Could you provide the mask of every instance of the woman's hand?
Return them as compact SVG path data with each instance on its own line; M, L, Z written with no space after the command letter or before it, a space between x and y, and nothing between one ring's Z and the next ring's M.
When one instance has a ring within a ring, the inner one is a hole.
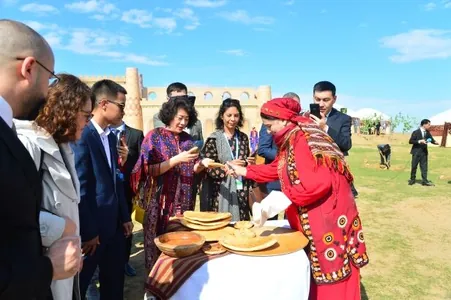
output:
M194 154L187 152L189 151L184 151L174 157L177 163L185 163L189 162L198 158L199 154L200 153L194 153Z
M205 158L201 161L201 165L205 168L207 168L210 166L208 165L212 163L215 161L209 158Z
M248 157L246 160L249 165L255 165L256 161L256 158L254 157Z
M243 168L246 164L246 161L244 160L239 159L235 159L235 160L230 161L231 164L239 166L243 166Z
M228 175L237 178L241 176L246 177L247 173L247 169L244 167L236 165L234 165L231 163L227 163L224 168L227 174Z

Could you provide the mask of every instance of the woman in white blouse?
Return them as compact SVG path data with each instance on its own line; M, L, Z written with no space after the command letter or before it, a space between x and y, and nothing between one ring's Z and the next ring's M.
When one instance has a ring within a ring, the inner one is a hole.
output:
M60 74L55 82L50 85L46 103L39 113L35 121L28 121L14 120L18 136L34 160L37 168L40 172L43 183L43 198L40 219L40 226L43 246L48 247L58 239L66 235L79 235L79 225L78 204L80 200L79 183L74 163L74 156L69 143L74 142L80 138L83 130L90 118L93 105L90 88L78 78L72 75ZM54 300L80 299L78 284L78 274L75 278L53 281L51 287Z

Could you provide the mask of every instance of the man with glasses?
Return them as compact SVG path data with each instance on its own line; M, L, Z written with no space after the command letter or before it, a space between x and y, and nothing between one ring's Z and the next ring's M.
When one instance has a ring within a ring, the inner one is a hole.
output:
M49 79L54 78L54 56L50 47L43 37L23 23L2 19L0 23L0 176L0 190L2 194L0 204L0 224L1 232L0 255L0 299L48 299L51 281L73 277L81 268L81 254L79 237L67 237L56 241L44 254L41 241L39 218L42 193L42 183L36 166L30 155L18 138L12 123L13 118L24 120L34 120L45 101L48 90Z
M80 194L81 198L79 206L80 222L80 230L84 260L83 267L80 277L80 291L84 297L95 271L99 266L100 294L101 299L123 300L125 252L125 237L129 237L132 233L133 226L123 192L123 178L118 161L117 137L110 132L109 126L121 121L125 104L126 91L122 86L110 80L102 80L92 85L92 92L95 98L95 104L92 119L83 131L81 139L73 146L76 167L80 183Z

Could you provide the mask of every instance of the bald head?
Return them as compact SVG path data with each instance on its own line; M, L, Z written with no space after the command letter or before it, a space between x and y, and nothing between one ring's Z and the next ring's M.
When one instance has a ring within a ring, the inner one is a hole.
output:
M41 35L27 25L16 21L5 19L0 19L0 69L4 67L6 61L19 57L34 57L38 60L49 60L53 61L53 53L49 45Z

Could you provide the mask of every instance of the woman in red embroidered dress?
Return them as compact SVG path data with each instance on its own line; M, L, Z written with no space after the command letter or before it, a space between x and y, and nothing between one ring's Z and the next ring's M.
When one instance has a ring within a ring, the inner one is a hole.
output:
M299 116L300 104L292 99L280 98L265 103L261 110L262 121L271 133L279 149L279 153L274 162L268 165L251 165L246 168L233 165L228 174L235 176L243 176L260 183L270 182L279 179L284 193L292 202L286 212L291 227L304 233L310 241L307 251L310 260L313 280L310 289L310 299L360 300L360 268L368 263L361 223L355 201L350 188L352 176L341 152L338 147L328 135L306 117Z

